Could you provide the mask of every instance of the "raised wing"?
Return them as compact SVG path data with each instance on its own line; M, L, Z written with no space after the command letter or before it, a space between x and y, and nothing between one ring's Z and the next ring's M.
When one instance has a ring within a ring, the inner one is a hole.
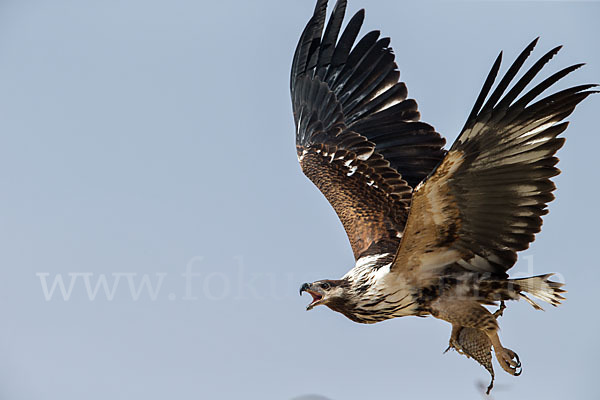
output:
M562 122L582 100L595 91L588 90L597 85L581 85L560 91L531 104L540 94L562 78L583 64L574 65L557 72L521 96L524 89L551 58L559 51L560 47L551 50L532 66L502 98L505 91L537 43L537 38L526 48L512 65L484 104L498 72L502 53L496 60L462 132L432 176L416 189L403 238L392 268L418 280L436 277L446 268L456 268L502 276L516 261L516 253L527 248L541 228L542 222L541 216L547 213L547 205L554 197L552 193L555 187L550 178L558 174L556 153L565 141L557 136L567 128L567 122Z
M412 189L429 174L444 156L443 146L445 142L431 126L418 121L420 117L415 100L408 99L405 83L398 82L399 74L388 38L379 38L379 32L374 31L367 34L354 45L365 15L363 10L356 13L349 22L338 40L346 5L346 0L338 0L323 34L327 1L319 0L297 46L292 66L290 87L296 128L296 143L299 160L303 171L325 196L338 214L348 235L356 259L371 254L396 251L407 217Z

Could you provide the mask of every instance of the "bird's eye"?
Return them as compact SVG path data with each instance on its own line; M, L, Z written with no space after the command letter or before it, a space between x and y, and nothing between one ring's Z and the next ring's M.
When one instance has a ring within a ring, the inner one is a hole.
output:
M325 282L321 284L321 287L326 290L330 288L330 284L326 282Z

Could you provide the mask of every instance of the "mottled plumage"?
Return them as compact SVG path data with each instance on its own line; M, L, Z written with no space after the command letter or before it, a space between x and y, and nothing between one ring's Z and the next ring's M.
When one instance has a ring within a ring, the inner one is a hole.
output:
M539 231L555 188L550 178L558 174L556 153L565 141L558 136L568 127L564 119L592 92L593 84L572 87L539 99L541 93L583 64L563 68L529 90L525 89L561 47L548 51L513 83L538 41L530 42L493 89L501 63L501 55L496 59L461 133L448 151L442 149L446 141L429 125L421 121L416 101L409 99L406 85L400 81L389 38L381 38L378 31L369 32L357 41L365 11L358 11L341 30L347 1L338 0L325 27L327 0L318 0L313 16L302 33L292 64L290 87L296 131L297 156L303 172L321 191L336 211L347 233L355 258L355 265L342 279L317 281L300 287L314 297L308 309L323 304L359 323L372 323L400 316L432 316L452 323L450 347L476 360L493 375L491 348L503 370L518 376L521 366L518 356L499 342L497 316L484 307L508 300L526 299L536 310L541 308L528 295L557 306L563 299L561 284L550 280L551 274L510 280L507 272L517 260L517 252L526 249Z

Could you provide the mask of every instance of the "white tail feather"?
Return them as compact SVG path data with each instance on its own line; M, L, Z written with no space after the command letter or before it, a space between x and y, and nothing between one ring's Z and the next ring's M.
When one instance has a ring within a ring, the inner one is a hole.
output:
M538 299L548 303L554 306L558 306L565 299L561 294L566 293L566 291L560 288L565 284L548 280L554 274L546 274L538 276L511 280L516 286L520 292L526 292ZM523 293L518 294L536 309L542 310L544 309L528 297Z

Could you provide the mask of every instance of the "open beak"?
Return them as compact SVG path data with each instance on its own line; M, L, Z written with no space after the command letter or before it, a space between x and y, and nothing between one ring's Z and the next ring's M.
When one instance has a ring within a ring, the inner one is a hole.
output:
M323 294L319 291L313 288L312 284L306 283L305 283L301 286L300 290L300 294L301 296L303 292L307 292L311 295L313 299L312 301L306 308L307 311L322 303L323 299Z

